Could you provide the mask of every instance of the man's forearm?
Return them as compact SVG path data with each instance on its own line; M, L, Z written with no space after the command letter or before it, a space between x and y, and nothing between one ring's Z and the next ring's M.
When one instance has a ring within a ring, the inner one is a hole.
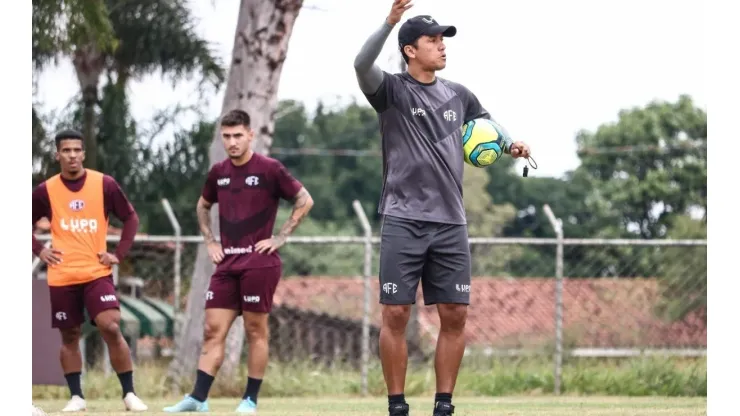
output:
M487 113L487 118L498 126L502 134L503 147L502 151L506 154L510 154L510 150L512 143L513 145L513 140L507 130L503 126L503 125L494 119L491 115Z
M313 206L313 201L310 195L306 189L302 188L294 199L293 209L291 215L282 227L277 237L285 241L290 234L294 231Z
M133 244L139 223L139 219L137 213L132 213L126 220L123 225L120 240L115 252L116 256L120 262L126 257L130 249Z
M376 92L383 80L384 75L381 69L375 63L380 54L385 43L393 28L394 27L385 22L374 32L370 36L363 45L355 59L354 64L359 86L362 92L368 94L372 94Z
M199 203L196 208L197 215L200 231L203 236L206 243L214 242L215 240L211 227L210 207Z

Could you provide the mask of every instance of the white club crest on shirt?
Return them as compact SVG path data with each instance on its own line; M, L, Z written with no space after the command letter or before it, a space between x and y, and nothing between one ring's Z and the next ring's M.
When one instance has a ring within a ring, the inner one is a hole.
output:
M84 201L79 199L74 199L76 200L72 200L69 204L69 208L73 211L78 212L85 208L85 203Z

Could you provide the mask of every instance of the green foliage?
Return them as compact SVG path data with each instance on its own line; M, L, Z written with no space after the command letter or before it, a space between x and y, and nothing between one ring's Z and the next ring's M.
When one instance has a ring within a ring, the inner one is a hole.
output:
M103 85L101 99L99 103L100 113L103 117L97 117L97 140L98 164L97 169L112 176L130 193L136 194L147 179L146 170L131 168L137 166L140 158L144 160L149 159L150 151L137 137L137 124L130 115L130 104L125 90L121 85L114 83L110 76L105 78L107 82Z
M490 179L487 169L476 168L465 164L463 182L463 196L468 225L468 237L494 237L501 236L505 227L516 215L516 210L512 204L495 205L490 195L485 191ZM515 262L520 255L522 250L518 247L508 247L502 251L499 246L482 245L472 245L471 250L473 275L489 275L493 274L500 275L508 262Z
M327 275L340 276L350 276L361 275L363 270L363 247L359 245L331 244L287 244L280 249L280 254L283 261L283 276L323 276ZM323 224L316 220L310 214L301 223L293 234L295 236L357 236L358 232L355 227L329 222ZM280 209L276 218L274 235L278 233L290 214L291 209L287 207Z
M55 147L53 139L48 136L45 125L48 124L48 120L43 119L44 115L40 114L35 107L32 107L32 180L32 186L36 186L47 178L58 172L58 168L54 158Z
M586 359L567 361L563 367L563 389L566 394L625 396L707 396L707 374L706 359L643 358L618 360ZM455 396L495 396L533 394L547 394L553 391L553 369L551 360L543 358L508 359L476 358L466 357L463 362L455 389ZM260 397L305 397L355 395L360 394L360 372L338 366L330 368L318 366L307 362L286 363L270 362L268 368L268 375L263 383ZM166 378L166 367L162 364L137 365L137 389L144 397L158 398L172 396ZM106 377L99 369L84 373L85 394L99 400L110 398L120 399L120 385L115 377ZM433 394L435 390L433 365L409 365L405 394L410 397ZM246 380L246 366L241 366L237 377L226 379L218 377L208 397L241 397ZM377 361L372 361L368 377L369 392L372 396L383 397L387 394L380 365ZM33 399L68 398L68 389L64 387L51 387L33 386ZM177 396L188 392L192 387L192 379L182 380Z
M164 198L168 199L181 226L183 235L199 235L199 230L195 213L195 205L201 193L209 167L208 151L214 132L214 123L202 121L189 128L177 131L171 141L158 148L149 161L150 168L147 180L137 198L137 208L148 214L143 228L150 234L165 234L170 236L174 231L160 202Z
M207 81L217 88L225 81L225 72L211 45L197 34L195 27L196 22L186 2L176 2L165 0L106 0L110 11L110 20L117 38L122 41L112 56L110 69L116 72L123 82L132 76L138 77L157 72L171 76L174 88L177 81L196 75L202 83Z
M704 111L694 106L692 100L683 95L676 103L654 102L644 107L620 111L618 122L605 124L599 127L595 133L583 131L578 134L577 139L582 163L578 170L584 173L594 192L587 207L606 215L611 222L620 226L617 230L622 236L630 235L645 238L665 238L672 216L688 214L692 210L706 210L707 153L707 119Z
M314 199L316 208L310 213L315 220L357 224L357 220L351 205L354 199L361 201L364 209L371 221L376 221L380 218L376 213L382 185L382 168L381 159L376 157L322 156L303 155L297 156L286 156L276 155L293 174L304 183ZM287 103L282 108L293 107L276 124L273 147L302 148L379 150L381 145L377 124L377 116L371 108L352 104L340 110L328 111L319 103L313 119L309 121L303 106Z
M72 54L80 45L92 43L100 50L111 51L117 47L118 43L109 17L108 6L104 0L32 0L32 59L36 69L41 69L48 64L56 64L61 56Z
M707 246L693 247L690 257L685 255L685 250L681 247L665 247L666 258L673 258L678 260L671 264L667 264L660 279L661 300L656 311L667 320L674 321L683 319L692 312L698 312L698 317L706 324L707 318L706 310L707 304ZM696 220L685 215L673 217L672 224L668 237L678 239L698 239L705 240L707 236L706 222L702 220Z
M32 58L37 70L51 62L56 63L61 56L73 60L84 102L83 117L75 123L85 136L86 145L89 150L85 166L103 171L103 162L97 163L102 151L97 148L100 137L98 114L102 109L97 98L100 78L107 75L109 85L114 77L117 89L124 95L130 77L138 77L160 71L162 75L172 77L173 82L195 75L200 78L201 86L208 80L217 88L224 82L225 73L209 44L197 35L193 16L186 4L181 2L142 0L72 0L57 2L34 0L33 15L34 25ZM129 114L113 112L105 115L123 121ZM130 136L135 142L137 136Z

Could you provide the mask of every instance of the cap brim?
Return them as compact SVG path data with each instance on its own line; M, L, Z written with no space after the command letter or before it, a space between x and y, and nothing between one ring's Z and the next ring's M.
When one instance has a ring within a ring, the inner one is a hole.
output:
M423 32L427 35L436 35L441 34L445 37L454 37L457 31L455 26L448 25L446 26L442 25L438 25L429 28Z

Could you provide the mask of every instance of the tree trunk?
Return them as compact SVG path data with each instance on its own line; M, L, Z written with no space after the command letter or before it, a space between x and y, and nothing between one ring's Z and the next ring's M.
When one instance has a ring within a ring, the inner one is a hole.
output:
M252 149L259 154L267 154L271 146L280 77L294 23L302 6L303 0L242 0L236 30L230 70L223 103L222 114L234 109L242 109L250 115L252 128L256 134ZM210 261L204 246L199 245L182 331L176 343L176 353L168 374L175 380L195 373L202 344L205 312L204 307L205 295L214 266ZM232 327L227 338L225 359L220 371L223 376L233 375L238 367L244 342L243 320L239 317ZM209 152L210 167L227 157L217 128ZM214 235L218 235L218 204L214 204L211 214Z
M85 166L91 169L98 169L97 163L98 155L96 131L96 107L98 99L98 86L100 77L104 67L104 56L95 45L90 44L79 48L74 54L73 59L73 63L82 94L83 104L83 131L85 147Z

